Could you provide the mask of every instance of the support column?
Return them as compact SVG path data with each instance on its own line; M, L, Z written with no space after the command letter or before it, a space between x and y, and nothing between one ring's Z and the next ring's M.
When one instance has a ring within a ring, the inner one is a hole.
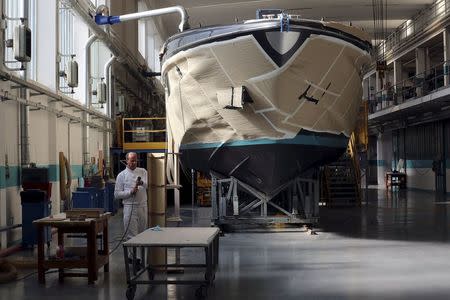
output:
M394 72L394 74L393 85L396 86L402 82L402 62L398 59L393 62Z
M423 94L423 88L425 79L426 61L426 49L424 48L416 48L415 54L416 60L416 95L417 97L421 97Z
M377 138L377 156L378 180L377 178L378 184L381 188L385 188L385 176L386 172L390 171L392 167L392 161L393 157L392 152L392 141L391 134L384 132L379 132Z
M181 223L180 208L180 190L179 190L178 186L181 186L180 181L180 174L179 149L179 145L178 145L174 143L173 152L174 150L174 156L173 154L174 160L174 183L177 187L177 188L174 189L174 217L178 219L176 220Z
M376 107L377 105L375 95L376 89L375 85L376 85L374 77L374 75L370 75L368 79L368 88L369 110L370 113L374 113L376 111Z
M382 108L382 95L383 77L383 73L379 71L376 71L375 79L376 77L375 84L375 92L374 96L377 104L377 110L383 109Z
M393 78L394 92L395 92L393 102L394 100L394 106L403 102L402 91L403 93L402 74L402 62L398 60L393 61L394 73L394 80Z
M166 191L166 168L165 170L166 162L165 155L157 153L147 154L148 187L147 195L148 215L148 227L153 227L157 226L166 227L166 198L167 200ZM165 248L153 248L148 251L148 259L151 264L167 264L167 254Z
M48 161L50 178L48 179L51 181L55 180L54 185L58 186L57 193L52 194L52 213L56 213L63 212L64 208L64 203L60 197L59 186L59 178L58 174L59 166L59 155L60 149L62 152L61 146L66 144L66 137L60 134L58 130L59 126L65 125L65 120L62 119L53 114L47 114L48 138L48 151L46 160ZM49 107L56 109L57 104L54 102L48 104ZM38 153L36 158L34 159L38 159L39 155ZM48 101L50 102L50 98Z
M425 49L425 74L426 76L429 75L431 67L431 64L430 51L429 52L430 48L428 47L426 48Z
M444 73L444 85L447 86L450 84L450 28L446 27L443 33L443 44L444 50L443 48L444 58L444 67L443 65Z

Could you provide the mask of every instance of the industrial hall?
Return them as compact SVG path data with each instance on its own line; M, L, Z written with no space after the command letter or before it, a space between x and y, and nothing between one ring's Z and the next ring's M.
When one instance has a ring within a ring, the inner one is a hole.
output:
M418 300L450 299L450 0L184 0L0 0L0 261L0 299L40 300L62 298L69 300L214 299L220 300L275 299L353 300L358 299Z

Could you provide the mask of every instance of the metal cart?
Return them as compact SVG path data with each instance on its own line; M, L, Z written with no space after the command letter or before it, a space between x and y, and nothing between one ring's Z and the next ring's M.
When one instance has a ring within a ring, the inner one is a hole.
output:
M199 284L200 286L196 291L196 296L203 299L207 293L208 286L212 285L218 265L219 253L219 228L193 227L176 227L174 228L162 227L148 229L129 240L123 244L126 276L128 287L126 293L127 300L132 300L135 294L137 284L179 284L194 285ZM205 264L185 264L181 263L171 264L152 264L148 258L150 257L149 253L152 249L161 247L166 248L203 248L205 255ZM181 268L200 268L205 269L204 278L195 280L169 279L155 279L155 272L158 270L166 270L170 267ZM140 254L140 259L136 258L138 253Z

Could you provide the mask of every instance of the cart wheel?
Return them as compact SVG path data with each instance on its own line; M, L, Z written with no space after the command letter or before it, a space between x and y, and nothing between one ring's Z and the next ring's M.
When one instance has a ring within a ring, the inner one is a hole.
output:
M126 291L126 296L127 300L133 300L135 295L136 290L136 286L129 286Z
M207 296L207 286L205 285L201 285L200 287L196 289L195 295L197 299L205 299Z

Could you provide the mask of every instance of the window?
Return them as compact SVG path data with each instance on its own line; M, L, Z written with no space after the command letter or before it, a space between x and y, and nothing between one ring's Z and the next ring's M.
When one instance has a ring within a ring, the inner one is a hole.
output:
M59 37L58 53L59 69L60 74L67 74L68 70L66 70L68 62L72 60L72 56L75 54L74 49L74 16L72 10L65 4L60 0L58 3L58 15ZM63 76L59 76L59 88L61 92L69 94L73 94L73 89L68 86L66 78Z
M4 3L4 12L6 23L5 40L9 40L13 41L15 28L21 24L22 22L30 28L32 33L31 40L31 45L27 45L27 47L31 47L31 61L23 64L17 61L14 56L14 52L12 47L5 47L4 63L7 68L18 71L23 67L27 69L27 76L35 80L36 71L33 62L35 58L35 36L34 32L35 24L35 0L29 0L29 6L25 7L24 1L10 0L6 0ZM27 14L30 19L24 19Z

